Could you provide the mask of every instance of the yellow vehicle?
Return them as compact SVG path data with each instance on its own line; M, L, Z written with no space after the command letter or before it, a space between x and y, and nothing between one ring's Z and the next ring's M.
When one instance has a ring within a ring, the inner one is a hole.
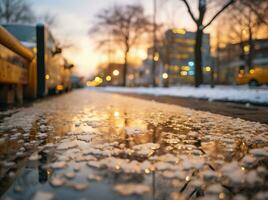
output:
M29 73L30 71L34 73L33 70L36 69L36 61L34 58L34 54L29 49L25 47L2 27L0 25L0 103L7 103L9 104L14 103L15 99L18 102L22 102L23 98L23 95L27 95L29 97L34 97L35 90L31 89L37 84L29 78L31 77ZM28 88L25 88L27 84Z
M240 69L237 77L237 84L247 84L250 86L258 86L264 84L268 84L268 65L266 66L256 65L255 67L249 70L249 72L245 72L245 70L244 69Z
M8 25L3 25L7 30L19 40L22 44L31 49L35 52L37 57L38 75L38 81L37 88L39 97L45 96L49 93L56 93L60 92L64 90L70 90L71 82L64 81L71 78L64 76L70 76L70 74L65 70L70 71L70 69L66 68L66 64L64 59L61 53L61 49L59 48L57 43L49 30L45 25L39 24L35 26L26 25L6 24Z
M22 93L18 96L24 96L32 98L43 97L50 93L57 93L63 91L67 91L71 89L71 69L73 65L68 64L61 54L61 50L58 46L49 30L42 24L36 26L16 25L9 24L7 25L3 25L0 30L0 49L1 47L0 56L0 93L1 99L5 99L4 101L9 103L13 101L16 95L11 93Z

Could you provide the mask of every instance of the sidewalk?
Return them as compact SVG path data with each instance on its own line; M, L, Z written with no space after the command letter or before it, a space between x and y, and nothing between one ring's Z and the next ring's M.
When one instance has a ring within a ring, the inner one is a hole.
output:
M243 103L248 103L264 105L268 105L268 87L249 88L248 86L216 86L215 88L211 88L208 86L204 86L197 88L190 86L178 86L180 87L160 88L146 88L142 87L136 88L114 87L110 87L100 88L100 90L111 92L126 93L139 94L143 94L159 96L188 97L202 99L206 99L210 101L225 101Z
M140 94L120 93L115 93L121 95L133 97L162 103L176 105L200 111L204 111L222 115L229 116L236 118L238 118L255 122L259 122L264 124L268 124L268 106L253 105L247 104L241 104L230 102L208 101L204 99L190 98L181 97L167 96L157 96L145 94Z
M53 98L48 98L34 103L30 106L22 108L14 112L4 112L0 124L0 199L83 199L128 200L175 199L196 199L203 196L203 199L218 199L220 195L228 199L238 199L242 197L253 199L266 199L268 186L267 176L268 154L268 129L267 125L190 109L184 107L171 105L124 96L116 94L92 91L84 89L75 91Z

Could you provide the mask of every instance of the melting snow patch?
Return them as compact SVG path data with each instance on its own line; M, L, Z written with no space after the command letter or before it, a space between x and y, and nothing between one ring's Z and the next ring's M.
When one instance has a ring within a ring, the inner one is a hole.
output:
M137 127L127 127L129 128L125 128L127 134L130 135L136 135L144 133L143 132L143 130L141 128Z
M118 184L114 186L114 190L120 194L120 195L127 196L136 194L137 195L144 195L142 194L146 193L150 191L150 189L147 185L139 184L134 184L130 183L128 184Z
M60 161L58 162L52 163L50 166L54 169L62 169L66 167L67 167L67 163L64 161Z
M76 140L73 141L65 142L59 144L57 148L59 150L65 150L77 147L78 145Z
M59 187L63 185L65 182L65 180L61 177L52 177L50 181L50 184L55 187Z
M54 194L49 192L38 192L34 195L33 200L53 200L54 198Z
M260 149L254 149L250 150L250 153L254 155L254 156L259 158L268 157L268 153L266 149L262 149L258 148Z

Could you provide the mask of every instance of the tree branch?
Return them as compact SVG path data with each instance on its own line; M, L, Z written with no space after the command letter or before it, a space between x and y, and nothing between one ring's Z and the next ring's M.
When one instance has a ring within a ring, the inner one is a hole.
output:
M202 29L204 30L206 28L218 17L221 13L231 5L234 3L235 3L236 0L229 0L228 3L227 3L214 15L206 25L204 25Z
M197 23L197 20L194 15L188 2L186 1L188 0L181 0L183 3L184 1L184 3L187 8L188 12L195 23Z
M256 8L253 7L252 4L249 3L245 1L244 4L248 7L250 8L248 9L251 9L257 17L259 21L265 24L266 25L268 25L268 23L263 17L262 15L261 17L261 15Z

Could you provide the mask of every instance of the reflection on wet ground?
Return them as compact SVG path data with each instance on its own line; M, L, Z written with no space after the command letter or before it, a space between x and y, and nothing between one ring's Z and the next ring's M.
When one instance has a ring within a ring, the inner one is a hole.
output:
M174 200L185 199L268 199L268 126L261 124L203 112L194 111L189 109L109 94L80 90L60 97L34 104L32 107L1 113L0 130L0 193L4 199L170 199Z

